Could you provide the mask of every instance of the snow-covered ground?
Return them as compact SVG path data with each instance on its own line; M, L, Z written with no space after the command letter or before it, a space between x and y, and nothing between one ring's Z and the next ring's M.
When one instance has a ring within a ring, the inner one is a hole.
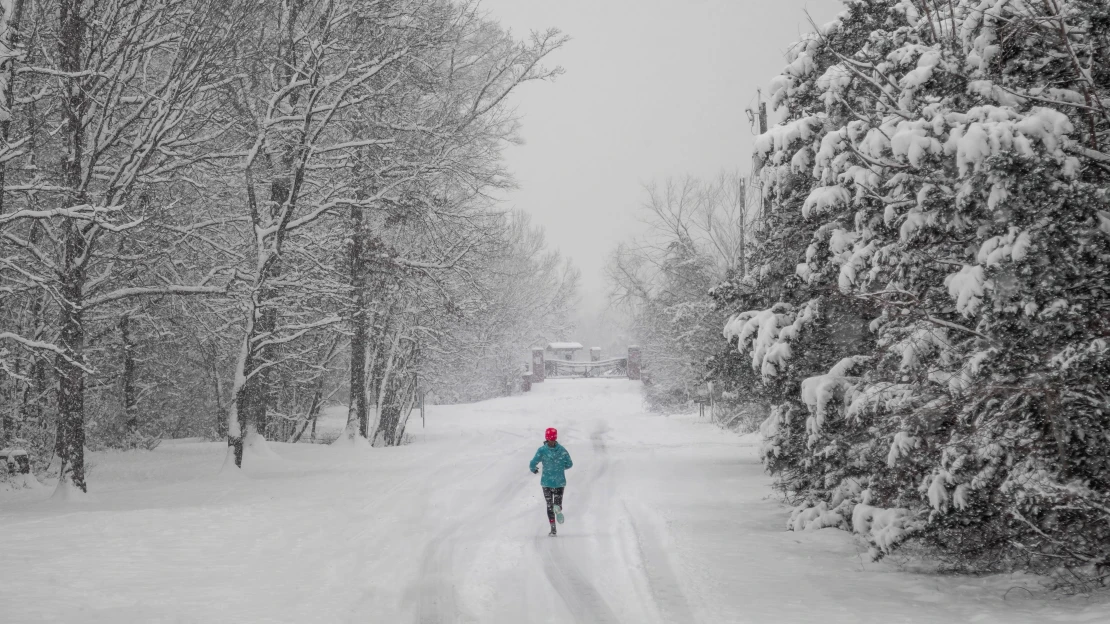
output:
M150 452L92 453L90 501L51 500L49 488L0 497L0 622L633 622L938 622L1109 622L1110 606L1101 601L1050 598L1031 580L1010 577L972 578L908 573L891 563L871 564L850 534L833 529L796 533L784 531L785 513L755 457L755 440L732 435L693 418L643 414L637 383L620 380L549 380L527 395L470 405L429 407L426 430L411 424L412 444L392 449L343 449L314 445L273 445L274 457L249 457L244 475L219 474L226 448L220 443L167 443ZM559 538L549 538L538 479L526 469L546 426L556 426L573 458Z

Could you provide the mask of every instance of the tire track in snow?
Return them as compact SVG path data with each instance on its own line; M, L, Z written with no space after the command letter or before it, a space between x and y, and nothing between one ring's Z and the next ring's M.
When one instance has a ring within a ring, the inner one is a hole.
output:
M381 504L382 499L395 503L394 495L405 491L414 484L428 479L427 472L414 470L417 466L426 461L426 457L412 457L399 467L403 469L398 473L406 475L383 492L372 497L367 497L366 502L358 507L358 515L368 515L372 508ZM362 553L368 556L375 556L382 548L378 545L389 539L389 536L372 534L379 528L369 522L360 522L356 532L346 539L353 545L357 544ZM350 608L351 614L366 612L374 609L377 601L381 600L382 594L379 588L371 586L361 590L359 598L353 602ZM484 469L494 464L495 460L487 464ZM432 468L433 472L439 468Z
M700 621L695 616L668 559L665 546L661 543L660 532L646 523L636 521L636 517L645 517L649 511L645 509L639 516L631 511L626 502L623 507L629 519L654 603L662 620L666 622L695 622Z
M434 624L444 622L476 622L476 618L462 612L458 599L456 579L461 578L456 572L455 559L455 545L459 536L467 529L478 525L481 515L473 512L465 514L472 520L457 523L444 529L431 539L425 547L419 576L416 620L417 624ZM490 500L480 500L480 506L487 509L496 508L510 500L524 488L526 483L519 481L508 481ZM493 468L504 461L503 455L474 472L463 476L461 480L466 481Z
M564 546L557 538L537 537L537 548L544 552L544 572L549 582L559 595L576 622L605 624L620 622L601 594L573 563ZM539 543L545 540L549 542L544 547Z
M471 621L460 612L458 607L456 586L451 581L453 566L453 558L450 551L444 549L444 544L458 529L449 529L436 536L426 545L420 575L419 599L416 620L420 624L433 624L442 622Z

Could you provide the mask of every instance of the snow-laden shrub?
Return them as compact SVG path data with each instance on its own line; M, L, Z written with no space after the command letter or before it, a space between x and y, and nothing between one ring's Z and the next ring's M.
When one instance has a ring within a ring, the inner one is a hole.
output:
M823 501L814 506L802 505L793 510L787 524L787 528L794 531L815 530L826 528L843 528L847 526L847 521L841 513L835 510L829 510L828 505Z
M736 311L723 330L776 403L763 426L763 457L784 493L808 503L790 517L792 529L812 527L849 500L853 528L872 542L879 557L908 539L920 539L952 562L971 567L1110 566L1110 255L1110 10L1110 4L1094 0L913 2L908 0L845 0L846 11L793 46L785 71L771 83L771 102L785 119L756 140L764 205L750 273L715 288L717 299ZM844 494L848 479L863 486L862 493Z

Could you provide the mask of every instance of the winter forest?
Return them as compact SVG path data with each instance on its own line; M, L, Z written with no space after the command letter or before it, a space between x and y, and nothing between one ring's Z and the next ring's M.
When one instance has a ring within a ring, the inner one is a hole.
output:
M541 8L513 0L0 0L0 555L0 621L757 622L1080 622L1110 617L1110 4L1107 0L846 0L679 3L618 0L605 10L583 0ZM721 104L742 130L726 134L710 104L730 82L745 99ZM564 486L554 485L547 449L568 451ZM733 41L740 56L694 55L715 38ZM721 156L699 132L718 137L732 156Z
M18 439L39 459L59 458L61 480L85 490L83 448L141 447L163 437L226 436L236 465L241 465L245 448L269 440L296 441L306 435L324 403L342 394L352 397L347 436L399 444L421 377L449 398L471 401L509 393L520 377L516 351L565 323L577 275L545 242L526 214L493 210L488 195L508 182L497 155L515 135L515 117L503 102L518 85L558 75L543 60L564 42L556 30L518 41L470 6L436 1L62 1L15 0L3 7L3 134L2 291L3 443Z

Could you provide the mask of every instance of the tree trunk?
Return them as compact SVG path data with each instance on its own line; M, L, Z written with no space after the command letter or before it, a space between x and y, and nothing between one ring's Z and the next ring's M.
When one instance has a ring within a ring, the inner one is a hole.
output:
M353 333L351 344L351 365L349 391L349 399L350 403L346 435L353 436L355 422L358 426L358 435L366 439L369 434L368 427L369 423L366 388L367 384L368 318L369 312L366 299L367 278L364 263L364 219L361 207L351 206L350 214L352 240L349 248L349 278L352 291L353 307L351 320Z
M232 394L227 417L227 438L229 448L233 455L235 466L241 468L243 456L243 440L247 429L246 425L247 405L247 377L252 365L251 349L250 345L254 334L253 329L255 313L253 299L247 317L247 323L236 364Z
M135 373L134 346L131 339L129 315L125 314L120 317L118 325L120 332L123 354L123 372L122 381L123 403L125 418L125 428L128 436L133 436L137 433L138 427L137 404L135 388Z
M242 374L244 378L243 387L236 397L240 431L237 454L237 465L241 466L242 446L243 439L253 433L265 435L268 424L268 410L273 404L275 363L280 351L275 345L257 346L256 342L272 339L277 326L277 309L273 302L276 297L276 289L271 282L280 275L279 251L271 251L269 257L260 268L257 300L251 311L253 318L246 335L246 351ZM271 182L270 213L271 221L275 220L287 201L291 201L291 186L288 178L278 176ZM276 250L279 244L276 240L273 244ZM272 236L282 236L280 231ZM267 244L264 239L259 245Z
M84 284L84 270L80 264L86 245L77 225L71 219L67 225L65 253L65 267L60 315L61 330L59 344L64 353L57 356L55 366L59 377L58 392L58 432L56 438L56 450L62 464L60 480L68 480L82 491L86 491L84 476L84 371L80 365L83 361L84 332L81 296Z
M270 194L267 210L270 224L275 227L268 244L266 237L256 241L260 255L269 243L272 250L259 268L256 299L251 310L253 319L246 334L245 353L240 357L242 387L235 397L235 410L240 423L240 433L237 444L237 465L241 466L243 439L252 433L264 434L267 429L268 408L272 406L274 398L274 365L281 349L275 345L255 346L256 340L270 339L277 328L278 309L273 305L277 291L271 282L280 275L281 248L286 226L296 200L298 182L303 171L295 171L295 164L305 165L298 157L297 149L305 149L303 134L298 142L284 141L273 164L275 172L270 182ZM283 3L281 19L285 30L277 56L284 61L279 66L285 85L292 80L291 71L296 65L296 25L304 0L293 0ZM295 89L289 93L289 104L295 108L299 92ZM253 208L253 190L249 169L247 182ZM258 219L260 215L255 215L255 228L259 226ZM289 147L296 142L297 148Z
M375 395L376 429L374 436L375 440L384 440L388 446L395 424L391 419L391 415L387 411L390 385L395 364L397 347L400 340L399 336L390 341L388 327L382 332L384 339L390 342L389 348L384 355L384 368L380 376L375 375L371 382L371 387Z
M417 390L417 383L415 377L410 377L404 384L402 388L402 398L397 416L397 425L393 445L399 445L403 442L403 438L407 425L408 419L413 407Z
M407 419L406 404L411 405L411 396L414 391L415 377L406 372L413 364L417 350L411 345L398 352L398 347L402 339L398 336L393 342L388 356L389 362L380 383L378 396L380 417L375 438L388 446L398 445Z
M1 408L3 413L0 416L0 448L8 447L12 438L16 420L15 415L16 410L19 409L20 403L16 400L19 393L18 382L5 387L3 393L4 397L8 402L8 408ZM20 366L21 362L18 360L14 362L16 375L21 374Z
M59 486L67 480L82 491L86 491L84 468L84 378L83 361L84 334L82 300L86 278L85 269L90 243L78 222L72 218L66 218L64 238L64 256L61 269L60 347L64 350L55 360L59 379L58 392L59 421L56 446L62 465ZM68 141L64 173L64 182L69 192L67 203L71 206L83 205L87 201L82 186L82 168L84 157L84 130L82 122L87 103L78 75L81 70L81 51L83 46L84 22L81 12L83 0L60 0L59 58L61 70L72 75L64 79L67 92L62 101L62 109L66 122L65 131Z
M268 409L271 405L273 396L273 378L274 368L271 364L276 356L276 350L270 345L252 349L251 367L247 370L254 373L247 381L245 392L246 407L244 414L248 429L264 435L268 425ZM271 306L258 312L259 318L255 325L254 339L266 339L271 337L276 327L276 309ZM264 292L263 300L271 298L273 294L272 289L268 288ZM261 370L255 370L260 367L266 367Z
M258 371L258 367L268 364L265 355L269 353L269 349L261 348L256 351L252 350L247 364L246 373L248 377L240 397L240 409L239 413L243 434L247 436L252 433L261 433L265 431L269 393L269 371L272 367L265 371ZM258 329L247 339L253 341L261 335L267 335L266 330ZM267 314L261 313L256 325L267 325Z
M4 147L10 145L10 139L11 121L14 114L16 74L16 63L13 55L0 70L4 73L5 89L2 95L4 101L0 104L6 113L0 117L0 141ZM10 5L9 11L3 16L5 36L0 42L0 46L6 47L8 53L13 54L19 48L21 39L19 31L24 4L24 0L14 0ZM7 159L0 163L0 216L5 212L5 198L3 190L6 184Z
M267 404L272 395L271 384L272 364L276 349L258 345L260 341L272 338L277 326L277 310L272 303L277 292L271 281L279 274L280 238L283 234L280 226L270 242L260 236L255 241L259 264L258 272L247 312L247 321L236 368L228 419L228 444L234 452L235 466L242 467L244 440L253 433L263 433L266 427ZM291 188L280 175L272 181L269 213L271 224L285 202L290 199ZM247 174L247 189L255 231L262 227L262 217L256 212L249 168Z
M382 390L379 400L381 403L379 406L380 415L377 432L374 439L387 446L394 446L393 442L398 422L397 416L398 412L394 403L395 393L389 389L389 383L383 381Z

